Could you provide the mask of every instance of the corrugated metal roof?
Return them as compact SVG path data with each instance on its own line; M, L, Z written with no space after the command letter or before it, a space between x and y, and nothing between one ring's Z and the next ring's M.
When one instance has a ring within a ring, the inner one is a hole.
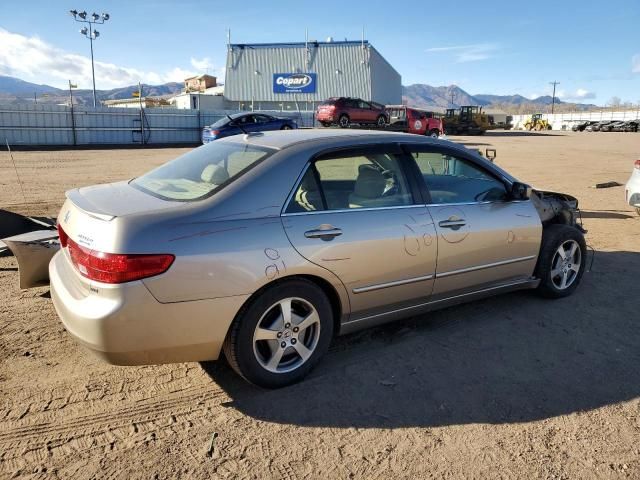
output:
M313 41L301 42L268 43L229 44L230 47L247 48L270 48L274 47L285 48L289 48L304 47L308 45L321 46L357 45L367 45L370 43L366 40L362 41L339 41L321 42L314 40Z
M399 103L401 98L395 99L395 93L401 91L399 75L367 41L346 41L344 42L320 42L273 44L231 44L228 50L225 81L225 97L232 101L293 102L318 101L337 96L350 96L376 101L377 92L372 99L372 71L377 75L386 71L385 79L391 79L393 85L389 85L395 101ZM317 73L316 93L273 93L273 75L283 73Z

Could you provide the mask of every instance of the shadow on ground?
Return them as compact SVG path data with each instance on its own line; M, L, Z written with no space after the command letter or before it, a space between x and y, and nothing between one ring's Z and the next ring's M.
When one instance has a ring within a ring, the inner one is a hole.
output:
M556 301L539 298L532 292L517 292L441 311L336 339L330 351L306 380L299 384L279 390L267 391L249 385L234 374L224 362L202 364L204 369L233 399L225 405L260 420L297 425L364 428L427 427L472 423L510 423L536 420L584 411L637 398L640 394L640 331L638 311L640 289L636 280L640 265L640 254L629 252L599 252L591 272L586 273L578 291L571 297Z
M560 131L533 132L527 131L515 131L511 130L505 131L497 131L487 131L483 136L490 137L506 137L529 136L566 136L566 133L560 133Z
M634 215L627 213L623 211L611 210L599 210L589 211L581 210L580 214L582 218L591 218L614 219L622 219L633 218Z

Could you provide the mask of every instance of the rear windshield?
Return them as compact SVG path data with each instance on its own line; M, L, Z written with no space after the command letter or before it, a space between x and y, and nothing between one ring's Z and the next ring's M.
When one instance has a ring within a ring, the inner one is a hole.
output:
M145 192L162 199L181 201L196 201L210 196L238 178L256 164L276 151L274 150L247 144L223 142L213 142L197 148L131 181L131 185Z
M223 117L214 123L210 125L210 128L219 128L225 126L230 122L229 118L225 117Z

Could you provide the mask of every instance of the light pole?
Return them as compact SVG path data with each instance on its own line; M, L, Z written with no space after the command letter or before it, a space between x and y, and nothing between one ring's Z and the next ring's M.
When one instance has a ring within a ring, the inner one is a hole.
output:
M93 26L96 24L102 24L109 20L110 16L108 13L97 14L95 12L91 14L90 19L86 19L88 15L86 11L79 12L75 9L68 12L73 16L75 21L89 24L89 28L83 27L80 31L80 33L90 40L93 89L93 98L94 108L97 107L95 81L94 61L93 52L93 41L99 37L100 33Z

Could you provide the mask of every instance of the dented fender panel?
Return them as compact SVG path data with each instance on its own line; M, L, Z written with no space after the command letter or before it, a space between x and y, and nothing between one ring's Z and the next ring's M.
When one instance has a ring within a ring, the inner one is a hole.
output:
M52 257L60 248L57 232L52 230L39 230L3 239L3 241L15 256L18 263L19 271L19 285L21 289L26 289L50 284L49 283L49 272L48 267Z

